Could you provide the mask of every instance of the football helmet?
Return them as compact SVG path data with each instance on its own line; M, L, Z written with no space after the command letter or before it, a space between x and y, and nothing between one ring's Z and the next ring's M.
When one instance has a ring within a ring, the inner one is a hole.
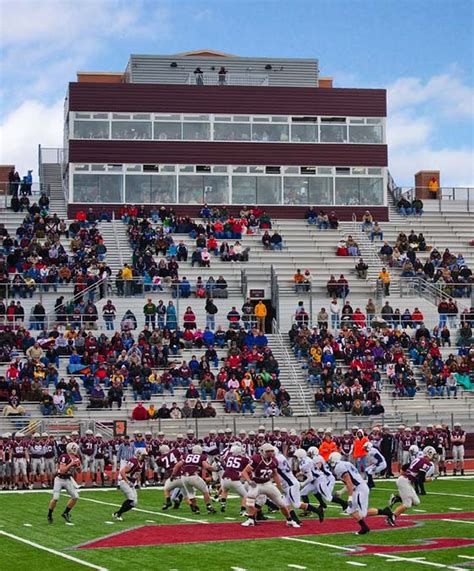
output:
M203 450L201 446L199 445L194 445L192 449L192 454L197 455L198 455L202 454Z
M436 451L433 446L428 446L423 449L423 454L430 459L433 459L436 455Z
M307 455L311 457L311 458L316 456L319 455L319 449L315 446L313 446L309 448L307 452Z
M328 461L330 465L334 467L335 466L340 462L341 462L342 458L341 454L337 452L334 452L330 454Z
M230 453L234 455L239 456L243 455L244 451L242 447L240 445L236 444L237 445L233 445L230 449Z
M307 457L307 452L303 449L297 449L296 451L295 449L294 455L298 460L302 460Z
M142 457L147 456L148 454L146 449L140 447L135 450L135 456L139 459Z
M170 447L167 445L161 445L159 448L159 453L162 455L168 454L170 451Z
M409 449L409 453L414 456L419 453L419 447L417 445L413 444L414 445L411 445Z
M66 448L66 452L69 454L78 455L79 451L79 446L78 444L74 442L71 442L67 444Z
M373 447L373 446L371 442L366 442L363 446L364 450L366 450L368 453Z

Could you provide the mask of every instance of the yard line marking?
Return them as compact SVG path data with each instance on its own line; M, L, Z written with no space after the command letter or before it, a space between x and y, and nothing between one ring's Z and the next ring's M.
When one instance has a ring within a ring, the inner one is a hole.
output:
M459 559L460 558L471 560L474 560L474 557L472 556L462 555L458 555Z
M451 511L463 511L463 509L462 508L452 507L447 508Z
M28 523L24 523L23 526L28 527L32 527L32 524Z
M328 547L345 551L352 552L357 551L357 549L328 543L318 542L318 541L302 539L297 537L292 537L288 536L286 537L282 537L281 539L298 542L314 545L320 545L318 546Z
M422 513L426 513L427 510L419 509L413 509L414 512Z
M295 564L288 564L288 567L291 568L302 570L306 570L307 568L307 567Z
M449 569L457 571L465 571L459 567L446 565L429 561L421 560L420 558L416 558L402 557L388 554L378 553L373 554L373 555L384 558L388 560L393 560L409 562L440 568Z
M474 525L474 521L467 520L461 519L451 519L445 518L447 519L442 519L441 521L457 523L465 524L469 524Z
M105 521L105 524L112 525L113 525L116 523L112 521Z
M231 521L235 521L236 519L237 518L230 517L226 517L223 519Z
M366 566L367 566L367 564L361 563L360 562L346 561L347 564L355 566L361 566L359 567Z
M108 571L108 569L88 562L80 559L71 555L52 549L18 536L4 531L0 531L0 535L4 536L17 541L38 549L74 562L87 567L94 569L98 571Z
M66 522L66 525L70 526L74 526L75 524L71 522Z
M200 520L194 519L157 512L143 509L139 508L134 508L133 507L134 511L143 513L150 514L157 516L161 516L173 519L195 523L209 524L209 522L204 520ZM81 496L80 499L82 501L87 501L113 507L121 507L121 504L112 503L85 497Z
M452 493L436 492L432 492L431 490L427 493L430 495L448 496L451 497L470 498L474 498L474 495L458 494ZM394 492L392 488L385 488L377 487L378 490L390 491ZM443 480L445 480L444 477Z
M154 520L145 520L146 523L156 523L156 521Z
M231 570L234 571L247 571L247 569L239 567L231 567Z

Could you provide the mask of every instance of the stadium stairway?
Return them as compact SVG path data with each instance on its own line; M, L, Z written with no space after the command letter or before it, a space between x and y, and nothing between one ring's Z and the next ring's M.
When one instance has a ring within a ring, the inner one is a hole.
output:
M43 173L43 183L46 188L49 188L50 207L50 211L57 214L60 219L67 219L67 210L62 183L61 165L46 163L42 165Z

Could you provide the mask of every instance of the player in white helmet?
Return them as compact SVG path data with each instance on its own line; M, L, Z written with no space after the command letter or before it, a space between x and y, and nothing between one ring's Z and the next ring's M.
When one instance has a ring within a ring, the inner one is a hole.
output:
M122 515L137 505L138 499L136 487L140 484L145 467L145 462L147 455L147 449L140 447L135 449L135 455L129 459L126 463L120 470L118 479L119 487L126 497L119 510L113 513L113 518L123 522Z
M321 523L324 519L324 512L321 506L316 507L310 504L307 500L302 502L299 482L295 476L288 460L281 452L277 452L276 457L278 464L277 470L281 479L283 492L291 518L299 524L301 523L296 514L295 509L302 509L307 512L317 513ZM298 464L300 460L306 458L306 452L302 449L296 449L293 454L293 460Z
M311 493L315 495L322 509L326 509L329 502L335 503L341 506L343 510L347 509L349 503L333 493L336 480L330 469L320 454L318 447L309 447L307 454L307 461L300 465L300 469L305 479L301 485L302 488L301 493L303 501L308 502L308 497Z
M53 497L49 504L48 517L48 523L53 524L53 513L59 499L62 490L64 490L69 494L70 498L64 511L61 515L65 519L67 523L71 523L70 512L77 502L78 497L78 487L74 477L81 469L80 451L79 444L71 442L66 445L66 453L61 455L59 459L59 464L57 474L54 480Z
M398 494L392 494L390 498L390 505L392 506L399 501L402 504L396 508L394 512L394 517L396 518L413 506L419 505L420 501L416 489L416 484L420 485L433 480L434 472L434 461L437 455L436 450L431 446L426 446L422 452L422 456L415 457L410 463L402 466L402 471L397 481Z
M241 474L245 467L249 464L250 460L245 454L243 446L239 443L231 446L229 452L223 456L221 464L223 470L220 481L220 487L219 500L221 504L221 512L225 512L227 499L229 491L234 492L241 498L241 516L245 511L247 490L242 482Z
M367 454L368 465L366 469L367 478L367 482L369 489L375 487L373 476L381 473L387 468L387 464L385 459L382 455L377 448L375 448L371 442L366 442L363 447Z
M358 522L360 529L356 535L363 535L369 533L370 529L365 521L366 516L386 515L387 521L390 525L394 525L392 510L388 506L382 509L373 508L369 508L368 504L369 500L369 488L356 468L350 463L342 460L341 454L337 452L333 452L329 457L329 463L333 471L335 477L346 485L349 495L349 505L346 511Z

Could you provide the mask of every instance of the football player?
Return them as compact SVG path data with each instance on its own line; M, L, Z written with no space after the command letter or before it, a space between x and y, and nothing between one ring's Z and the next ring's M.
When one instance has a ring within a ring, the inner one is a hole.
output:
M367 453L368 465L366 469L367 478L367 482L369 489L375 488L375 484L373 478L374 475L379 474L386 470L387 466L386 462L384 458L377 448L371 442L367 442L362 446Z
M295 509L301 509L307 512L317 513L321 524L324 519L324 509L320 506L316 507L311 505L308 501L301 501L300 484L294 475L288 459L280 452L275 455L278 465L277 470L282 482L282 488L290 516L296 523L302 525L296 514ZM302 458L306 457L306 452L302 449L296 449L293 454L293 459L297 462Z
M241 499L241 506L240 515L245 514L246 496L247 492L245 487L241 480L241 473L245 467L249 464L250 460L245 455L244 449L241 444L234 444L231 448L228 454L224 456L222 463L224 471L221 479L219 499L221 506L221 512L225 512L227 499L229 491L235 492Z
M49 487L52 487L55 475L56 469L56 462L57 456L55 443L54 438L45 432L41 435L43 439L44 443L44 454L45 472L47 480Z
M61 493L63 489L67 492L70 498L63 513L61 515L69 524L71 521L70 512L75 505L79 496L77 483L75 481L74 477L81 469L81 461L79 455L79 444L75 442L70 442L66 448L66 454L61 454L59 461L58 470L54 480L53 497L49 504L48 517L47 515L48 523L53 524L53 513L55 509Z
M210 472L217 471L214 467L207 462L207 455L203 453L203 448L199 445L195 445L189 454L185 454L182 460L179 460L173 469L172 476L175 477L179 476L184 489L190 502L193 513L199 514L200 511L197 505L195 494L196 489L202 492L206 506L207 512L212 514L216 512L211 503L211 497L207 486L204 480L199 474L204 469Z
M185 493L184 487L180 479L172 477L173 470L176 465L181 459L181 452L176 448L172 449L167 445L165 444L160 446L159 451L158 465L160 470L162 470L162 474L164 482L164 489L165 503L161 509L166 510L173 504L173 509L178 509Z
M140 483L145 466L145 461L147 454L146 448L142 447L135 448L135 455L128 459L125 465L120 470L118 480L119 487L126 497L126 498L119 510L113 513L113 518L120 521L123 521L122 515L130 510L137 505L138 501L136 486Z
M45 472L45 450L44 443L41 439L41 435L38 433L34 433L32 438L33 438L28 447L30 458L30 487L33 487L35 481L38 481L45 488L44 476ZM37 476L39 480L36 480Z
M398 490L398 495L391 495L390 500L390 505L393 506L397 501L401 501L401 505L396 508L393 514L394 518L396 518L414 505L416 506L420 504L420 500L415 489L415 484L417 481L422 483L432 481L434 473L434 465L433 461L436 456L436 451L432 446L427 446L422 450L422 455L414 458L409 464L402 467L402 472L396 482Z
M388 524L394 526L394 516L389 506L382 509L372 508L368 508L369 494L369 488L358 471L351 463L343 461L340 453L334 451L329 458L329 463L336 478L344 483L348 491L349 497L349 504L346 511L359 524L360 530L355 534L362 535L369 533L370 529L365 521L366 516L386 515Z
M106 477L105 470L106 458L108 458L110 454L110 447L108 443L104 440L102 434L98 433L94 436L95 440L95 450L93 466L93 482L96 487L98 484L98 474L100 474L101 482L101 487L105 486L105 481Z
M249 516L247 520L240 525L247 527L256 525L256 501L259 496L265 496L278 506L281 512L286 519L287 526L298 528L301 526L292 519L281 492L282 485L280 477L278 473L278 463L275 457L276 450L270 443L265 443L260 448L258 453L253 455L250 462L244 469L241 474L244 480L248 482L247 500L246 501Z
M453 475L456 476L458 471L460 472L461 476L464 476L464 458L465 450L466 434L464 430L462 430L460 422L455 422L453 430L451 434L451 441L453 461Z
M11 452L13 460L14 489L18 489L21 480L24 489L29 487L28 481L27 468L29 460L29 456L27 444L23 438L23 434L16 432L14 441L12 443L12 450Z
M85 432L85 436L80 439L80 449L82 457L82 483L85 484L86 482L90 485L94 468L95 455L96 451L96 443L93 435L93 431L89 429Z

